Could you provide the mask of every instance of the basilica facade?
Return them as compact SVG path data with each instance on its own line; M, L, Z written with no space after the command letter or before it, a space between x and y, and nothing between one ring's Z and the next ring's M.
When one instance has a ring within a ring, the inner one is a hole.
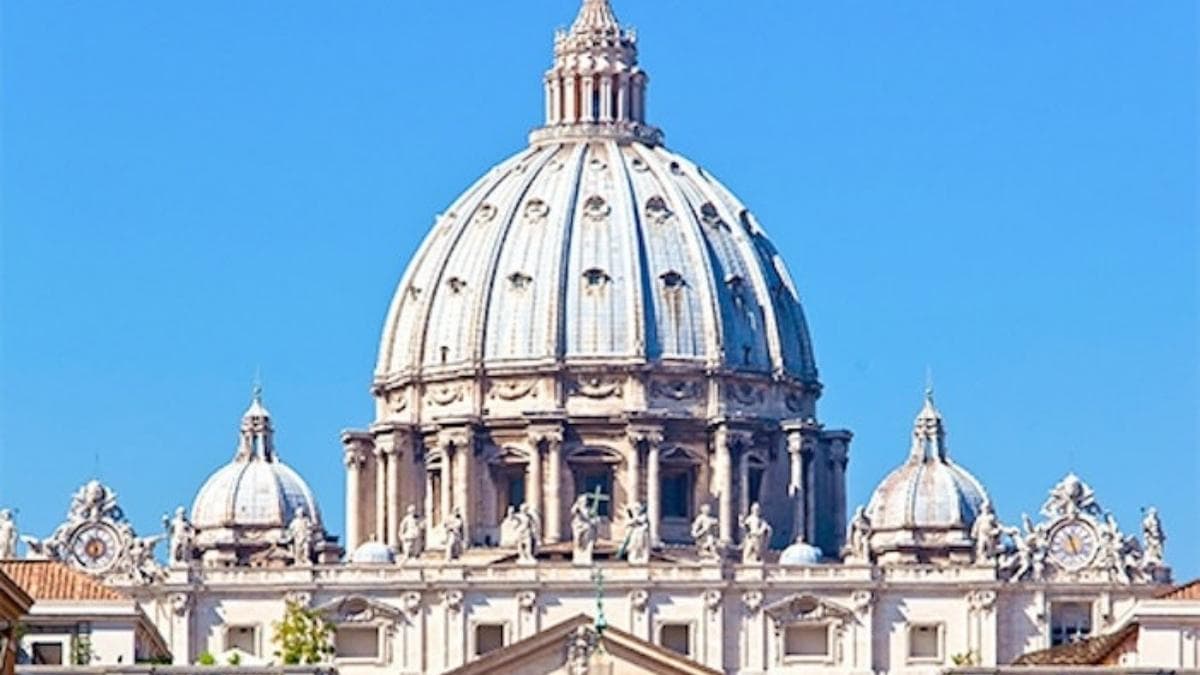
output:
M896 469L882 479L867 505L848 509L845 480L853 434L819 420L821 385L800 297L787 268L753 214L706 170L664 146L664 133L647 121L647 75L638 62L636 34L618 22L608 0L585 0L572 26L554 36L552 67L544 74L545 119L524 150L494 166L438 217L397 288L387 315L372 384L374 423L342 434L346 519L339 538L304 479L286 465L273 437L275 422L257 389L241 421L231 460L212 474L190 505L164 518L164 533L141 537L130 527L111 488L94 481L79 489L59 530L25 535L25 555L72 565L136 600L178 665L235 654L242 665L272 662L271 627L290 602L319 611L335 628L333 666L343 673L534 672L918 673L1009 666L1027 654L1117 630L1136 607L1171 588L1162 525L1154 509L1127 535L1082 478L1045 476L1049 496L1016 526L999 521L984 484L953 459L932 391L919 400L910 439L896 439ZM0 559L17 555L12 514L0 514ZM1193 634L1188 657L1176 665L1197 665L1200 649Z

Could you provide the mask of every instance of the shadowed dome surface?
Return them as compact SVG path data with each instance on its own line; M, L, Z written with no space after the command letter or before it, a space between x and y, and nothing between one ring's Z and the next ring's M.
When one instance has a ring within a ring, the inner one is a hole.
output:
M969 532L987 496L983 487L976 478L949 458L945 443L945 433L942 417L934 405L930 391L915 422L912 448L906 462L889 474L874 491L866 511L874 531L902 530L958 530Z

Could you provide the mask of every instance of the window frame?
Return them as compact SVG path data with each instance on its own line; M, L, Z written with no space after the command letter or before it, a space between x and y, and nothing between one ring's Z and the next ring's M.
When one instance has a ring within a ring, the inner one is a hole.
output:
M347 664L371 664L382 665L386 663L385 636L386 632L380 623L343 623L334 625L334 633L333 637L334 647L333 662ZM354 630L363 631L374 630L376 638L376 652L374 656L343 656L338 653L337 634L344 630Z
M262 635L261 624L242 624L231 624L224 626L223 639L222 643L223 647L222 652L228 652L236 647L235 646L230 643L230 636L232 632L236 630L249 629L251 632L251 641L254 648L246 653L256 658L263 658L261 637Z
M469 660L477 659L504 648L512 644L511 639L512 635L510 621L480 619L471 621L469 635ZM501 645L494 650L484 653L479 653L479 628L494 628L498 626L501 630Z
M785 625L780 633L780 642L779 647L782 664L830 664L834 663L835 645L835 632L833 623L828 621L820 622L795 622ZM795 629L823 630L825 634L825 652L821 654L789 654L787 650L788 644L787 636L788 632Z
M907 624L906 637L906 663L911 664L943 664L946 659L945 636L945 623L932 621L926 622L914 622ZM935 642L935 654L931 656L918 656L913 653L914 642L913 637L915 630L933 629Z
M659 482L659 512L664 519L675 519L689 522L695 517L693 499L695 487L695 469L688 465L676 467L663 467ZM683 504L683 515L672 514L667 507L667 494L666 485L669 480L682 480L683 486L680 496Z
M663 644L663 633L664 629L672 627L681 627L686 628L687 634L688 652L681 655L691 660L696 658L696 622L691 620L677 619L666 619L656 622L654 633L654 644L659 647L667 650L674 654L679 653Z
M1097 605L1096 598L1090 597L1082 597L1066 596L1048 600L1046 607L1046 635L1047 645L1051 647L1060 645L1071 644L1095 636L1097 623L1096 609ZM1074 605L1086 608L1085 616L1087 617L1087 634L1077 634L1074 639L1055 642L1055 608L1061 606Z

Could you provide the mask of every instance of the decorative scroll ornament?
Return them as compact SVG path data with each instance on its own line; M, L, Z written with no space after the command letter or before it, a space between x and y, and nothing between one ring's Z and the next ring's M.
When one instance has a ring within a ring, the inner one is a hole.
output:
M457 385L441 385L432 387L427 394L428 399L435 404L445 406L463 399L463 390L461 386Z
M706 609L711 612L717 611L721 606L723 598L721 591L714 589L709 589L704 592L703 597L703 601Z
M762 403L765 397L763 391L759 388L746 383L737 383L729 386L727 391L730 399L739 404L749 406L757 405Z
M550 211L549 205L541 199L534 198L527 202L524 211L524 218L529 224L538 225L543 224L546 220Z
M165 572L154 557L157 544L168 536L164 533L148 537L138 537L117 503L116 493L98 481L92 480L79 489L74 496L65 521L47 538L21 537L28 547L28 557L60 561L107 582L141 584L149 584L164 578Z
M491 397L507 401L519 400L532 394L536 398L536 392L537 380L499 380L493 381L489 392Z
M168 604L175 616L182 617L192 608L192 598L191 594L182 592L173 593L168 596Z
M622 391L622 385L620 380L615 378L608 378L595 375L593 376L581 376L572 381L570 388L571 392L591 399L603 399L621 395Z
M631 608L639 612L645 611L648 606L649 594L645 589L637 589L630 592L629 596L629 600Z
M448 610L452 612L457 612L461 610L464 598L463 591L456 589L442 590L441 597L443 602Z
M416 591L408 591L402 595L402 606L405 612L411 615L417 613L421 609L422 603L422 597L420 592Z
M537 605L537 592L533 590L527 590L518 592L516 597L519 607L524 611L533 611Z
M743 593L742 598L743 603L750 614L756 613L762 606L764 598L764 593L760 590L750 590Z

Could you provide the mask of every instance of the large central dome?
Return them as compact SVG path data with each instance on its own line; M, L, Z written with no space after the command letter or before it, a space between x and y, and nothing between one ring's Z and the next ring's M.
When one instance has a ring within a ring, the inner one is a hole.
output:
M546 125L532 134L532 146L494 167L440 216L401 281L389 313L378 360L377 383L386 387L465 367L482 371L577 364L662 365L768 374L814 385L817 374L797 291L781 259L750 212L733 194L699 166L661 146L661 133L644 122L646 76L637 65L635 36L618 25L607 2L588 0L571 29L556 36L554 67L546 74Z
M714 505L723 541L736 540L736 517L756 502L775 526L780 545L803 538L830 556L837 555L844 532L844 477L850 433L823 429L815 408L821 389L798 292L780 256L748 209L707 171L663 146L663 132L646 121L648 77L638 64L636 35L619 24L607 0L585 0L573 25L555 36L553 66L544 74L545 121L531 133L529 147L493 167L440 215L398 284L386 321L373 382L377 416L369 429L345 433L349 548L372 539L396 546L398 525L409 507L429 515L429 542L438 546L448 519L461 510L471 546L504 545L506 513L525 504L541 515L546 543L561 542L574 496L599 490L609 498L612 519L600 528L600 538L618 542L627 521L620 515L644 503L654 543L689 542L688 523L702 505Z

